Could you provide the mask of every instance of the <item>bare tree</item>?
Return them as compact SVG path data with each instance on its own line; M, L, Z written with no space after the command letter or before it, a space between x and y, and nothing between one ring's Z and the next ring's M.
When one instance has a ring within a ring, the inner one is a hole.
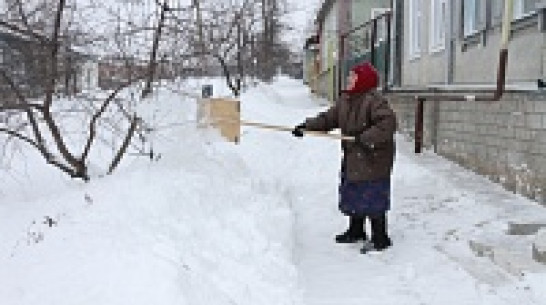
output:
M211 74L214 67L219 66L221 73L225 78L227 85L235 96L240 95L242 82L249 76L256 76L269 81L274 74L278 65L289 56L289 51L279 42L283 26L280 20L284 13L280 0L248 0L232 1L228 4L224 1L213 1L193 0L194 16L181 16L173 14L174 18L178 20L190 18L196 26L188 29L185 33L190 44L191 52L186 55L198 59L199 70L206 74Z
M172 79L190 71L206 74L215 73L216 68L225 78L234 95L239 95L246 77L255 76L268 80L281 61L275 58L286 58L287 49L278 41L282 30L280 0L241 0L237 1L193 0L192 6L176 5L177 1L163 0L121 0L109 3L98 0L9 0L8 12L0 15L0 26L24 37L19 45L9 49L19 57L0 66L0 149L6 150L7 145L23 143L33 148L50 164L74 178L89 180L93 174L90 170L94 151L100 149L108 137L117 139L109 144L112 151L110 160L106 161L105 173L112 173L130 148L144 151L131 141L137 136L146 142L146 133L151 127L139 117L131 105L139 98L128 98L127 92L141 87L140 101L150 95L157 79ZM64 98L79 91L75 80L80 68L79 59L98 53L102 58L99 63L100 85L109 92L101 98L90 93ZM79 114L78 120L87 122L80 128L78 141L74 141L66 121L75 111ZM19 73L22 66L31 73ZM20 59L24 65L18 65Z
M107 110L118 97L121 92L135 82L143 79L144 75L139 75L126 79L110 92L106 98L96 107L97 101L92 100L79 106L90 116L85 139L80 148L74 148L69 141L69 135L63 128L63 121L62 106L58 101L58 88L61 71L59 70L68 56L75 52L69 49L67 22L64 18L68 15L68 8L66 0L58 0L47 3L56 5L49 16L48 10L40 11L42 18L31 20L26 12L22 1L13 2L20 17L19 22L3 22L19 33L26 34L35 39L32 46L41 49L38 53L41 57L30 55L30 61L39 61L44 71L43 76L43 96L40 100L30 97L24 83L4 66L0 66L0 83L5 85L11 94L0 102L0 117L5 117L0 123L0 133L7 136L6 141L18 140L34 148L42 155L46 162L54 166L74 178L82 179L86 181L90 179L89 164L90 153L99 138L98 130L99 122L105 117ZM142 122L135 113L131 114L121 105L120 109L127 122L128 126L124 135L120 135L121 143L108 165L107 173L112 173L119 164L122 158L126 153L131 141ZM48 24L51 31L49 36L35 31L36 24ZM7 120L8 116L18 118L18 120ZM116 126L117 132L121 129Z

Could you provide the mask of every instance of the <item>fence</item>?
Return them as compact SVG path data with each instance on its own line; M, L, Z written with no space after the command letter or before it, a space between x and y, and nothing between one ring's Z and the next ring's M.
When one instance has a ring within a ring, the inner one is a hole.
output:
M380 85L385 92L387 90L390 78L391 44L391 36L392 20L390 12L386 12L366 22L351 29L340 37L340 53L338 65L340 68L337 74L337 93L345 86L345 81L350 70L356 65L364 61L368 61L373 64L380 74L382 75Z

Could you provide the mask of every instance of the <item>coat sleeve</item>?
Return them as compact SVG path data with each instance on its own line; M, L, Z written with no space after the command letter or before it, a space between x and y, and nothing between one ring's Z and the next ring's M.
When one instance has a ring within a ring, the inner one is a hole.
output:
M326 131L324 132L330 131L339 127L338 116L338 106L334 105L326 111L320 113L315 117L307 118L305 121L305 129L315 131Z
M380 99L380 100L373 102L370 113L371 119L370 118L371 124L359 137L359 141L364 144L370 146L375 146L385 142L392 141L394 133L396 132L397 125L396 120L396 115L385 99Z

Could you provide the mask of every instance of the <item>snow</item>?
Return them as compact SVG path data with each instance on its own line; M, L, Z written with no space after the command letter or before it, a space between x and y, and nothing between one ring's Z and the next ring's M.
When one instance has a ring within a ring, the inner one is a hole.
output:
M221 79L205 79L170 86L155 93L153 99L139 106L141 113L158 129L153 139L154 150L161 155L156 162L128 155L115 175L95 179L86 184L71 181L47 165L32 151L16 154L0 174L0 304L298 304L545 304L546 296L543 283L546 278L546 266L530 263L533 235L522 236L506 235L510 223L545 222L544 208L524 198L507 192L497 185L430 152L418 156L411 153L412 144L398 135L398 149L393 178L393 209L389 216L389 227L394 246L383 253L360 255L358 245L338 245L333 242L333 236L345 229L346 220L337 210L337 185L340 156L339 143L334 140L316 137L297 139L286 133L244 127L240 145L224 142L215 130L195 128L195 98L204 83L213 83L216 97L230 95ZM280 77L274 83L249 89L242 97L242 116L245 120L292 126L326 108L325 101L311 97L305 87L296 80ZM502 257L515 264L511 257L521 258L523 265L508 265Z

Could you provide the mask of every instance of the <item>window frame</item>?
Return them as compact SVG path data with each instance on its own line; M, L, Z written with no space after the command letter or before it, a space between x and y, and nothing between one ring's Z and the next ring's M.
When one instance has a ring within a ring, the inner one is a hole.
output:
M514 2L513 15L513 20L518 20L523 19L536 13L537 12L536 7L530 11L526 11L525 8L525 1L527 0L515 0Z
M481 6L480 0L462 0L463 9L462 28L463 37L470 37L475 35L480 32L479 25L479 17ZM471 6L472 7L471 14L468 14ZM466 28L470 24L472 28ZM473 3L470 6L469 2Z
M408 52L410 61L421 57L422 50L421 41L421 31L422 9L422 0L409 0L409 25L410 31L408 47L409 48Z
M429 48L429 53L435 53L440 52L445 50L446 43L447 25L447 17L448 11L447 4L448 6L447 0L430 0L430 7Z
M383 18L378 20L376 37L377 37L376 45L387 40L387 35L386 30L387 32L385 18ZM388 12L390 12L390 8L383 8L375 7L377 8L372 8L371 11L370 15L372 20Z

